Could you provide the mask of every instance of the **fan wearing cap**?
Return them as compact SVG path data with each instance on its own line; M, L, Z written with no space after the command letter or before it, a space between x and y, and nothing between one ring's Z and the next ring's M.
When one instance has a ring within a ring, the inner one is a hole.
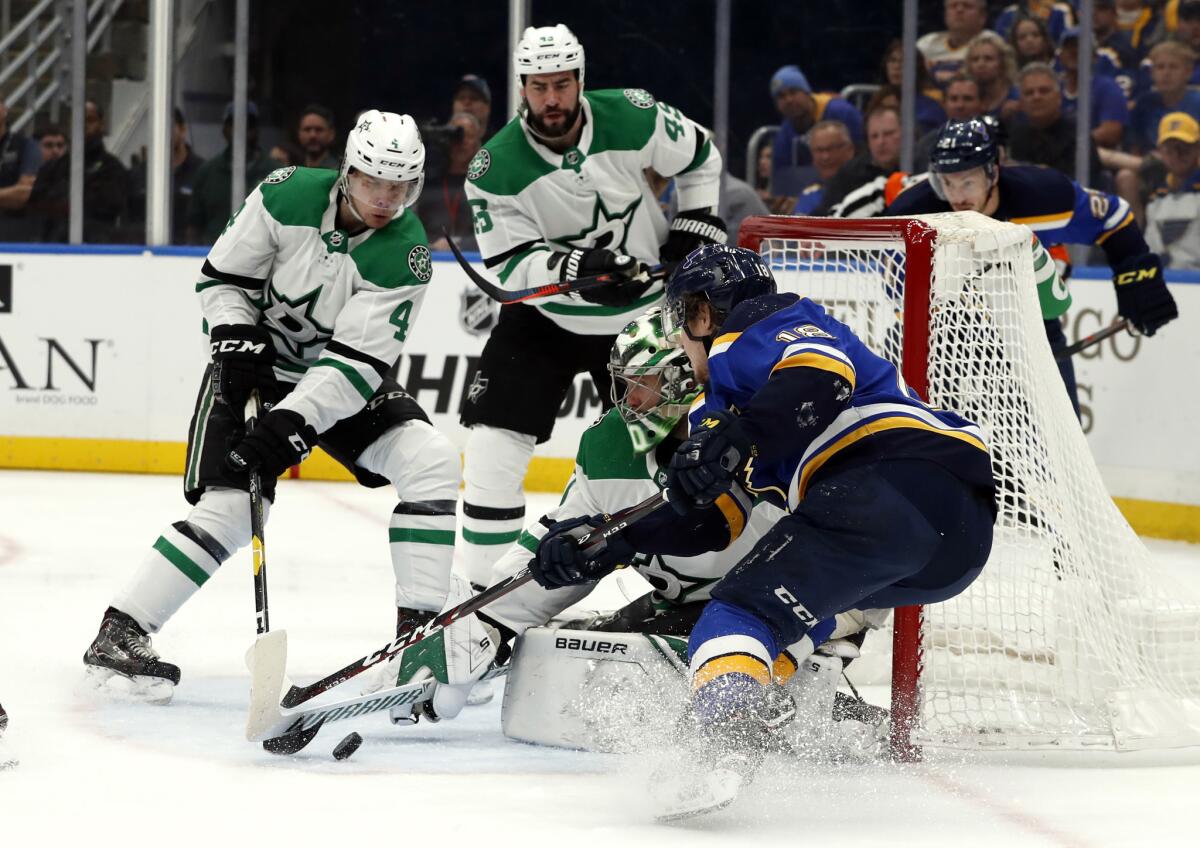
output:
M1059 171L1039 166L1001 165L994 128L980 119L948 122L937 141L930 160L930 177L901 193L885 210L885 215L898 216L954 211L975 211L994 218L1026 225L1045 245L1084 244L1102 248L1112 270L1119 314L1145 335L1154 335L1161 327L1178 317L1178 309L1162 275L1162 262L1147 244L1126 201L1113 194L1085 188ZM1052 349L1067 346L1059 320L1051 318L1044 321ZM1058 363L1073 403L1078 412L1073 370L1069 356Z
M494 561L517 537L524 524L524 475L536 444L549 439L562 404L578 373L590 373L606 407L610 380L605 364L615 336L627 323L661 298L662 286L644 273L645 266L678 263L696 246L726 241L726 226L718 214L722 161L709 131L642 89L585 90L585 47L565 25L526 29L512 56L522 98L519 114L493 136L470 162L465 190L483 263L503 287L516 289L607 274L615 277L609 285L502 307L462 406L461 420L471 431L465 450L462 555L472 581L487 584ZM669 225L643 174L647 168L675 182L679 211Z
M863 118L859 110L848 101L832 93L814 93L804 73L795 65L785 65L777 70L770 80L770 93L783 120L772 142L772 192L778 195L798 195L805 186L809 167L814 165L809 145L809 132L818 123L837 120L846 126L853 146L861 145L864 140Z
M196 287L209 339L211 361L203 376L189 434L184 494L192 509L183 520L165 527L129 583L116 594L84 662L98 679L127 678L163 700L180 677L178 667L160 661L149 646L149 633L157 632L226 560L251 541L247 471L258 470L267 506L274 500L276 477L320 446L367 487L394 487L389 537L399 624L405 626L428 620L448 599L459 474L459 453L401 386L387 377L415 323L433 270L424 228L410 208L421 194L425 153L416 125L409 116L373 110L361 113L349 134L339 170L290 166L274 171L252 190L207 255ZM267 409L249 433L242 422L247 401L256 391Z
M1158 139L1158 152L1167 168L1167 185L1156 192L1146 205L1146 239L1151 248L1160 254L1169 267L1200 268L1200 123L1188 113L1176 112L1165 116L1160 123Z

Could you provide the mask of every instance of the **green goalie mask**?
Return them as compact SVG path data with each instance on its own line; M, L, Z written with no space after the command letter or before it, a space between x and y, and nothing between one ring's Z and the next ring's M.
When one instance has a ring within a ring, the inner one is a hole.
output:
M635 451L639 454L648 452L662 441L685 415L700 391L684 351L668 343L663 330L661 308L655 307L626 326L617 338L610 353L608 369L612 377L612 399L627 427Z

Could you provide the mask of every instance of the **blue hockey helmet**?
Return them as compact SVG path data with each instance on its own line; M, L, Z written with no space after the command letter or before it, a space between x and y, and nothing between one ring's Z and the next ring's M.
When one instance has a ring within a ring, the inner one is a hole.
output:
M994 124L979 117L962 120L952 120L946 123L939 133L929 159L929 178L931 186L939 198L946 200L943 184L940 175L967 171L982 167L990 184L996 178L999 160L999 149Z
M708 244L693 250L673 271L666 285L666 298L663 310L663 327L668 340L677 345L683 333L696 340L686 328L690 305L702 300L708 302L715 312L714 319L718 327L735 306L745 300L776 291L776 283L770 270L759 254L748 249L720 244Z

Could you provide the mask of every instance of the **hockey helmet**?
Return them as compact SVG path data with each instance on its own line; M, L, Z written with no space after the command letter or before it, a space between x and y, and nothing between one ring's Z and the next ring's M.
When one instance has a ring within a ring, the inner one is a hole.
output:
M617 337L610 352L608 369L612 377L611 397L626 426L636 454L646 454L664 439L687 412L700 390L684 351L668 343L663 328L661 307L654 307L627 325Z
M406 208L415 204L422 190L424 179L425 149L415 122L410 116L372 109L361 114L347 138L340 170L339 187L342 193L359 204L383 211L391 210L393 219L399 217ZM352 170L374 180L399 184L384 191L368 192L351 184L349 177ZM355 204L351 202L351 210L358 215Z
M513 67L519 84L524 85L524 76L574 70L581 86L584 80L585 49L569 28L562 23L554 26L526 28L513 54Z
M989 184L996 179L999 157L999 149L993 124L979 117L962 120L952 120L946 123L939 133L929 159L929 179L931 186L939 198L946 200L941 174L956 173L983 168Z
M714 319L718 326L735 306L743 301L776 291L776 283L770 270L759 254L749 249L718 244L703 245L692 252L673 271L666 285L666 297L663 313L663 324L667 339L677 345L683 333L694 339L686 328L688 295L698 295L707 300L716 312Z

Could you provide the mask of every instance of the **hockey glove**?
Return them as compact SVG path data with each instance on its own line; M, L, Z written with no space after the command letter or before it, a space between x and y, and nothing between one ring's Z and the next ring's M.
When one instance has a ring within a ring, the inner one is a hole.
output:
M553 524L539 542L536 553L529 565L534 581L547 590L595 582L614 570L620 564L629 564L635 553L618 532L604 540L604 547L598 552L593 552L589 558L579 549L578 540L605 521L603 516L573 518Z
M265 404L269 405L278 399L280 394L274 372L275 349L271 337L265 327L242 324L225 324L213 327L210 332L210 346L212 362L211 381L215 400L239 411L243 409L252 390L258 389Z
M672 268L683 260L694 250L707 244L724 244L728 239L725 222L720 217L701 210L680 211L671 223L667 240L660 249L660 259L666 265Z
M1159 328L1178 317L1178 308L1164 280L1161 261L1157 254L1145 253L1125 260L1113 269L1113 279L1116 289L1119 314L1129 320L1138 331L1147 336L1152 336Z
M298 413L290 410L276 409L266 414L252 432L246 435L231 449L226 458L227 465L235 471L243 473L256 468L266 480L275 478L307 457L317 442L318 436L314 428L308 425Z
M710 504L721 494L729 490L753 452L753 447L743 432L736 416L729 411L715 411L706 415L687 440L678 447L669 464L666 487L669 502L681 516L694 507Z
M579 296L589 302L607 306L619 307L628 305L641 296L650 286L649 280L633 279L642 273L644 267L632 257L603 248L574 249L561 258L560 279L565 282L605 274L614 274L618 279L607 285L579 292Z

